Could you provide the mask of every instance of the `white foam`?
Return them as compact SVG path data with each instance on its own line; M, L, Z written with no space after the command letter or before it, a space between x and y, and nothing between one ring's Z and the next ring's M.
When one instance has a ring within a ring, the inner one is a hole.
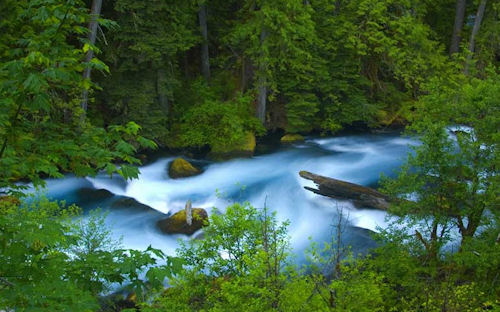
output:
M140 168L141 173L138 179L127 182L104 175L88 179L95 188L103 188L115 194L131 197L163 213L174 212L183 209L187 200L191 200L194 206L209 209L216 207L223 211L226 205L233 200L248 201L256 207L263 207L265 203L270 209L276 211L278 220L290 220L289 232L292 246L297 249L302 249L309 245L309 237L320 237L331 232L331 227L337 217L337 205L346 206L349 212L352 225L376 231L377 226L384 226L385 212L379 211L353 208L349 203L336 201L305 190L304 186L314 187L314 183L299 177L299 171L304 170L323 175L358 183L367 184L378 180L381 171L393 169L399 165L408 151L407 145L414 141L393 136L376 136L370 135L315 139L311 139L297 146L291 146L287 150L248 159L236 159L231 161L207 164L202 175L180 179L170 179L167 174L167 165L174 157L164 158ZM161 234L148 217L138 212L124 211L112 211L108 218L114 225L116 235L123 235L124 246L143 249L150 244L171 254L177 246L177 239L186 237ZM73 180L63 179L66 188L81 188L80 180ZM49 190L64 186L50 182ZM222 194L222 198L216 196L216 189Z

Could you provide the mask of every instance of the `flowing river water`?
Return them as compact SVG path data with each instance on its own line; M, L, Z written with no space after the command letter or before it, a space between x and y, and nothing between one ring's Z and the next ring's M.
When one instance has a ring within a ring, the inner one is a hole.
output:
M291 245L300 260L304 258L304 250L310 246L311 240L319 242L330 240L338 219L338 209L342 208L348 225L343 235L344 241L351 245L354 252L362 252L375 245L369 234L385 224L385 212L376 210L355 208L348 202L336 201L305 190L303 186L314 186L312 182L302 179L298 173L303 170L367 186L376 186L381 174L392 175L405 158L413 141L395 134L371 135L349 135L325 138L309 137L305 142L280 147L272 152L244 159L235 159L223 162L193 161L204 170L201 175L182 179L169 179L167 172L168 165L175 157L164 157L140 168L141 173L139 179L129 181L104 175L93 178L78 178L69 176L58 180L48 180L46 194L49 198L65 200L69 203L75 203L84 208L85 214L98 207L109 212L106 221L112 229L113 236L120 237L125 248L144 249L150 245L173 256L178 245L178 239L188 239L183 235L166 235L157 228L156 222L170 213L175 213L183 208L187 200L191 200L194 207L206 208L209 214L214 206L222 211L233 201L248 201L255 207L260 208L265 205L276 213L279 220L290 220L289 231ZM125 199L132 198L139 203Z

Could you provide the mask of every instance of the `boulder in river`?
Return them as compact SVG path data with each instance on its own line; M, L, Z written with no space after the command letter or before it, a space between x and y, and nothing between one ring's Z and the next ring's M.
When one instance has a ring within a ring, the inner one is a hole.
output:
M281 136L280 142L283 144L289 144L299 142L301 142L305 140L303 136L299 134L285 134L282 138Z
M170 177L174 179L179 178L188 177L200 174L201 172L200 170L184 159L182 158L175 158L169 165L168 172Z
M188 223L186 210L182 210L176 213L170 217L162 220L158 221L158 225L161 230L165 233L170 234L182 234L191 235L200 229L208 223L208 214L204 209L200 208L192 208L192 221L190 226Z

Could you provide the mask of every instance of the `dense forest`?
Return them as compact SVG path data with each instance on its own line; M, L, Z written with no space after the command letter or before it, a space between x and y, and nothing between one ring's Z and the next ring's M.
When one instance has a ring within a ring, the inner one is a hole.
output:
M170 0L0 0L0 311L500 311L500 151L500 3L496 0ZM202 239L183 240L175 256L151 247L144 251L125 249L113 240L101 214L94 213L82 220L80 207L25 194L27 183L43 188L47 178L61 178L68 174L91 177L103 171L130 179L137 178L144 153L157 148L174 153L191 153L215 159L252 155L256 145L274 135L334 135L343 129L367 131L403 130L419 140L395 178L382 177L379 190L391 199L392 224L375 235L379 246L366 255L356 255L341 243L342 219L332 221L339 231L326 246L310 245L307 265L298 266L291 248L287 222L279 222L271 206L259 210L246 203L235 203L208 218ZM111 292L120 285L128 296Z

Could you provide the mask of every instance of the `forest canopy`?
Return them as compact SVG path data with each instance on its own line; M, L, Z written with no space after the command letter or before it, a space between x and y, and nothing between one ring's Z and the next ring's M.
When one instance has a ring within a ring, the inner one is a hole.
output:
M500 86L500 4L496 0L161 0L1 0L0 5L0 310L13 311L181 311L500 311L500 204L499 200ZM46 178L61 178L68 174L84 177L105 173L128 179L138 178L142 152L157 148L186 153L203 151L203 156L217 158L252 155L259 141L272 134L334 135L343 129L378 131L404 128L420 141L393 179L382 178L380 190L394 202L389 211L396 221L376 235L379 247L361 257L342 247L338 236L325 246L311 245L308 265L300 268L293 260L287 222L279 222L269 206L259 210L248 203L233 203L222 213L213 213L205 224L204 239L183 241L175 256L151 247L143 251L125 249L112 236L98 212L82 220L80 207L24 194L27 183L43 188ZM107 296L119 284L129 297Z

